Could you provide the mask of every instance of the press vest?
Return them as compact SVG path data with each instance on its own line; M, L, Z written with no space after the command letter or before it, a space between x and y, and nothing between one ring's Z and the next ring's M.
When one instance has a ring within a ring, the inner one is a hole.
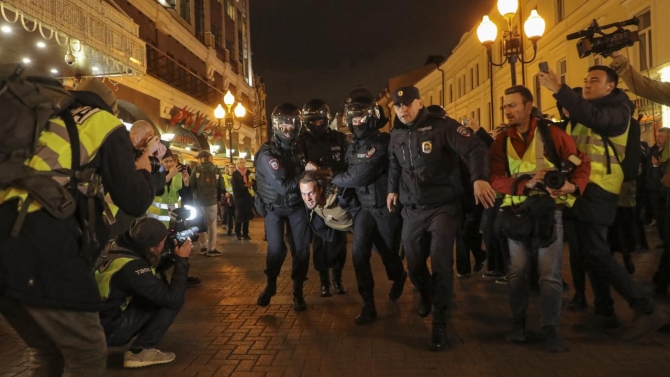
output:
M182 190L183 182L181 172L173 177L169 185L166 184L164 192L161 196L156 196L153 203L148 209L147 215L164 223L168 228L170 220L169 211L176 208L180 208L181 204L178 190Z
M80 166L84 166L94 159L99 149L109 135L118 128L123 126L119 119L108 112L95 108L85 106L71 110L78 130L80 142ZM49 127L39 135L37 153L24 163L38 171L51 171L59 169L72 169L72 159L70 141L64 120L58 118L49 120ZM18 198L18 209L28 197L28 192L11 186L0 191L0 204L12 199ZM28 208L28 212L34 212L42 208L41 204L33 200ZM54 179L64 186L69 182L69 177L63 176L55 176Z
M232 175L224 174L223 175L225 190L228 193L233 194L232 181Z
M532 140L529 142L529 146L522 157L519 157L512 144L512 138L507 138L507 156L510 172L514 178L527 174L535 174L536 172L545 168L554 168L555 166L544 155L544 143L538 130L536 129ZM527 198L527 196L510 195L506 194L500 207L507 207L523 203ZM571 207L576 199L571 194L566 198L559 197L555 199L557 204L565 204ZM533 190L530 195L541 194L547 194L542 190Z
M139 258L132 250L118 246L115 241L109 241L101 255L106 255L104 262L95 269L94 275L100 294L102 300L108 299L111 291L111 281L114 275L118 272L128 263ZM130 301L128 299L121 308L124 309ZM155 274L155 269L152 267L152 273Z
M607 155L606 153L605 144L600 134L595 132L581 124L577 123L574 127L569 123L565 132L572 137L578 149L587 155L590 161L591 169L589 180L609 192L617 195L620 193L622 184L624 180L624 173L615 155L612 145L607 145ZM625 132L621 135L610 137L608 139L613 145L619 158L623 161L625 154L626 145L630 128L630 123ZM608 154L609 160L610 171L608 174Z

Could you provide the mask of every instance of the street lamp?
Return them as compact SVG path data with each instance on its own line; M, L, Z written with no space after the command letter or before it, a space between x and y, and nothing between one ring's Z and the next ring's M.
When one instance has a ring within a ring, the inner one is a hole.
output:
M232 144L232 131L241 129L241 124L235 126L234 119L238 119L244 117L246 114L246 110L243 105L239 102L233 111L232 107L235 102L235 96L229 90L224 97L224 103L229 111L226 112L220 103L215 110L214 115L218 122L217 127L224 131L228 130L230 161L231 165L233 163ZM220 122L225 117L224 127L222 129Z
M516 83L516 62L520 61L525 64L531 63L535 59L537 50L537 43L544 33L545 27L545 22L539 15L535 9L533 9L524 24L524 31L527 38L532 42L533 48L533 57L529 60L523 60L523 40L517 29L512 27L512 21L518 9L518 0L498 0L497 6L500 13L507 21L507 30L504 31L502 42L502 50L505 57L504 61L500 63L493 62L491 48L497 37L497 27L485 14L477 30L477 36L480 41L486 48L489 61L494 66L502 66L509 60L513 87Z

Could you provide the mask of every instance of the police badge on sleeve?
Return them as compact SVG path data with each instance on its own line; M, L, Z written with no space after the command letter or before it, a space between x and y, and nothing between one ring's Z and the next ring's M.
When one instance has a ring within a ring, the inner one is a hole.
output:
M470 133L469 129L463 126L459 126L456 131L461 136L466 137L470 137L471 134Z
M279 163L277 159L275 158L276 159L271 159L269 162L270 167L274 170L277 170L279 167Z

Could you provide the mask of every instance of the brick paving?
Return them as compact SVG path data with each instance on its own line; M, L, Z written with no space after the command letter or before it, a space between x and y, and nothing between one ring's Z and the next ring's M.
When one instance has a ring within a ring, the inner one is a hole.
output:
M177 360L170 364L134 370L123 370L123 348L110 348L107 375L114 376L474 376L645 376L670 376L670 333L659 332L639 342L631 344L618 340L619 333L577 333L570 328L584 315L563 311L562 330L570 351L559 355L544 352L538 335L526 345L509 345L503 338L511 324L507 300L507 288L475 276L456 279L456 307L452 312L448 330L449 350L442 353L429 352L427 345L431 321L419 317L415 310L418 298L408 281L402 297L395 304L386 297L391 284L386 280L382 264L377 256L373 257L379 320L368 326L355 325L353 319L359 312L361 301L355 290L355 279L350 256L343 276L350 293L329 298L320 298L318 275L312 269L305 289L308 311L297 313L293 311L288 257L278 283L278 293L267 308L257 307L255 301L264 286L265 243L262 239L262 219L254 219L250 225L252 241L237 241L220 232L217 246L225 255L220 258L207 258L195 254L191 259L191 274L202 278L203 285L188 290L185 306L158 348L177 353ZM29 351L9 326L0 317L0 376L26 376ZM660 256L660 251L635 254L636 278L647 285ZM529 315L529 332L540 334L538 303L535 296L531 301ZM620 297L615 295L618 313L625 327L630 324L632 313ZM570 283L567 250L564 255L564 277ZM656 300L660 308L668 309L668 301ZM655 245L657 240L650 237L650 244Z

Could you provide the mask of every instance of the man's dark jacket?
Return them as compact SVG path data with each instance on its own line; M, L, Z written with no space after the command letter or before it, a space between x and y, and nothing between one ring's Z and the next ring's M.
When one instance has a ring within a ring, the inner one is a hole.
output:
M443 118L422 109L412 125L405 125L396 117L391 135L389 151L389 171L388 192L399 193L400 202L406 206L438 206L460 200L463 194L463 185L479 180L488 181L489 171L488 147L471 131L450 117ZM462 182L459 167L459 156L465 157L468 162L472 182Z
M305 162L312 162L323 168L330 169L335 173L339 173L346 170L346 164L344 156L348 146L346 135L341 132L330 129L322 135L315 137L311 132L303 132L299 137L297 143L300 149L304 154Z
M14 298L26 304L51 308L86 311L98 311L100 304L100 295L91 270L99 249L81 251L82 235L81 227L75 216L62 220L53 217L43 210L28 214L22 227L19 237L11 237L10 232L18 214L16 201L12 200L0 206L0 295ZM152 175L144 170L136 170L133 149L128 132L123 126L111 133L103 143L94 159L85 166L97 167L104 186L114 203L129 215L138 217L144 214L153 201L156 189ZM96 203L96 235L103 243L107 238L107 226L102 222L102 203Z
M146 248L137 244L126 232L115 239L116 244L127 250L117 251L122 254L138 258L127 263L117 272L113 276L110 283L110 292L108 298L101 304L100 315L101 323L104 327L112 322L122 314L121 306L126 302L129 296L140 297L151 302L159 307L166 307L177 310L183 305L187 281L189 266L188 258L182 258L175 254L173 257L175 261L173 273L169 283L167 283L152 273L151 266L145 259ZM113 254L115 250L110 250L108 254Z

